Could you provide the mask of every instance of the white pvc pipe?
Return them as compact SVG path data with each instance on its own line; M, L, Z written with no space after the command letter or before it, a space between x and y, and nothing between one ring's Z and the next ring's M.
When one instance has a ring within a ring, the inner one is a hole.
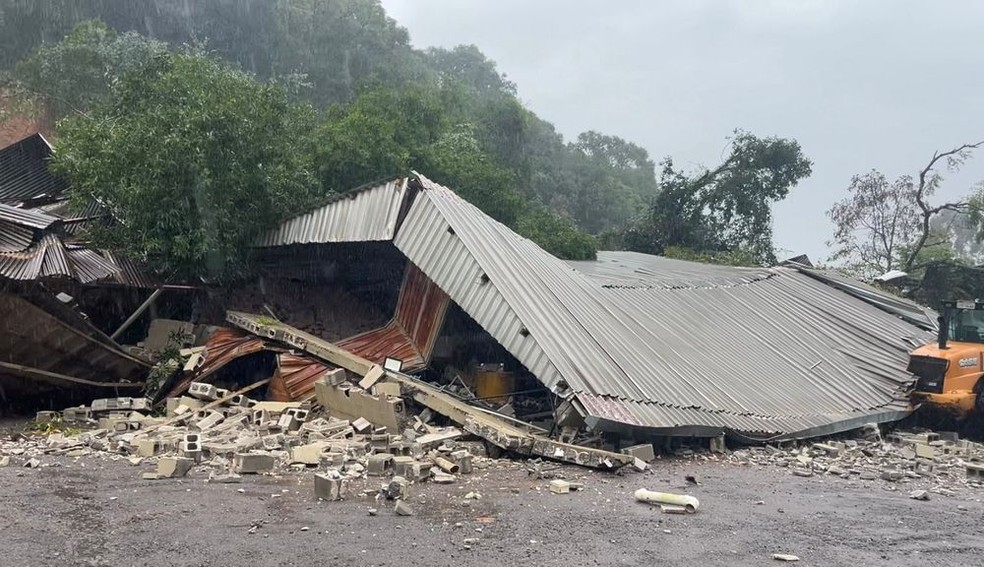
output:
M657 492L644 489L639 489L634 494L635 500L652 504L665 504L684 507L688 513L695 513L699 506L699 502L697 498L689 495L681 495L669 493Z

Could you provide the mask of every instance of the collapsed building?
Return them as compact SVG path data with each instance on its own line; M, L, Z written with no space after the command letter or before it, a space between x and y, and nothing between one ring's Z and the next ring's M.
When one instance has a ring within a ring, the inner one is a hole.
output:
M599 252L597 261L560 261L420 173L376 182L339 196L285 222L256 242L256 279L236 289L161 285L144 275L126 259L86 248L72 234L95 216L65 217L64 186L39 170L28 171L37 179L15 195L1 177L0 234L4 311L72 334L81 345L69 352L63 337L9 322L0 331L0 376L17 376L21 385L38 380L72 389L86 381L121 391L141 385L163 350L180 352L180 363L163 379L155 401L178 397L194 383L213 383L233 389L266 379L265 399L284 401L315 401L318 384L340 367L356 382L377 371L419 394L427 383L456 400L506 419L536 424L562 441L585 442L593 438L614 446L661 437L727 437L744 442L808 438L902 418L912 410L907 396L915 380L906 370L908 350L932 339L935 316L916 305L833 273L793 261L772 268L742 268L700 264L629 252ZM116 300L115 316L91 307ZM61 290L58 282L71 282L72 290ZM98 311L95 322L81 314Z

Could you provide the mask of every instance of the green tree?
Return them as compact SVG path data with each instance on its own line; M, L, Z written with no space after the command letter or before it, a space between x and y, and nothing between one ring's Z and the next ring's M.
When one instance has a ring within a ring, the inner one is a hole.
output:
M560 258L570 260L596 260L597 245L593 237L579 230L570 219L562 217L542 208L533 208L522 216L517 223L516 231L521 235L535 242L546 251Z
M113 220L105 226L97 227L91 235L98 245L128 253L167 277L230 279L242 273L247 264L249 247L259 234L276 225L286 214L302 209L310 200L317 184L312 172L309 136L315 115L310 107L291 104L283 87L256 82L250 75L197 53L159 53L147 64L124 75L111 89L107 101L96 105L87 116L72 116L61 123L54 168L72 182L72 200L80 206L96 201Z
M944 217L965 226L969 225L984 233L984 195L979 193L963 199L934 204L929 201L944 181L940 168L955 171L966 161L974 150L984 145L982 141L971 144L964 144L942 152L935 152L927 164L915 176L903 175L890 183L881 172L873 171L853 178L847 197L834 205L827 213L835 225L833 259L845 262L845 268L862 277L870 277L895 269L909 273L920 272L927 264L954 259L957 255L952 243L953 233L949 228L938 224Z
M669 157L663 162L656 195L648 212L641 220L626 230L622 236L622 245L631 250L659 254L671 247L712 254L745 251L757 263L767 264L776 262L772 238L771 204L787 197L790 188L811 173L811 162L804 156L798 143L794 140L773 137L760 138L738 129L730 140L730 153L723 163L712 169L702 168L695 172L684 172L675 168Z
M147 64L153 57L167 51L167 46L134 33L117 34L102 22L88 21L78 25L59 43L44 45L34 54L17 64L13 77L14 81L12 86L32 102L48 104L57 119L72 113L84 113L95 104L108 96L113 85L119 82L126 73Z

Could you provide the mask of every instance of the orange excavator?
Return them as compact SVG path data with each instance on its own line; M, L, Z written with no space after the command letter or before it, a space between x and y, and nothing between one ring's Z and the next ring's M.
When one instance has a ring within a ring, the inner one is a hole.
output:
M940 408L960 420L976 412L984 415L984 361L984 302L977 300L943 301L940 315L937 341L918 348L911 353L908 368L918 379L912 400Z

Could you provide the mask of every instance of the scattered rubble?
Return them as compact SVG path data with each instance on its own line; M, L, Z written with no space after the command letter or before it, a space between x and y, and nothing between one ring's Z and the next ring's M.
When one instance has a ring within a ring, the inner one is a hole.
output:
M984 444L962 439L952 432L894 432L883 438L877 426L869 424L856 431L857 438L833 439L811 443L744 447L724 454L702 453L690 457L708 460L717 460L739 465L749 465L787 468L792 475L808 478L812 477L835 478L868 482L883 481L888 489L896 490L895 486L915 483L930 494L953 495L955 490L967 487L984 488Z

